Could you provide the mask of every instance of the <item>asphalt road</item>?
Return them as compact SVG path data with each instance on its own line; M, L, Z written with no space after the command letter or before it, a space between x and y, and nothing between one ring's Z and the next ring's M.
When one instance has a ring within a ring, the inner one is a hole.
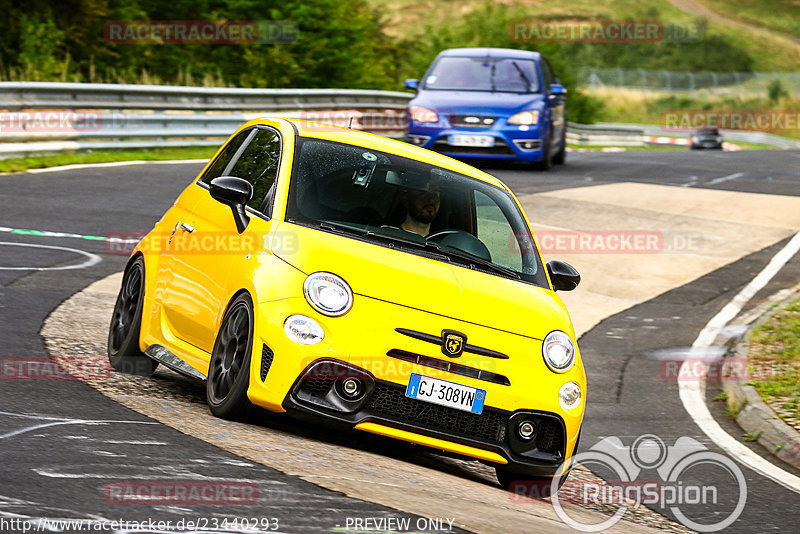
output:
M75 381L4 381L0 382L0 459L0 518L25 517L116 518L123 512L126 518L176 518L186 510L167 506L120 508L98 491L98 480L161 476L174 479L176 473L189 479L259 480L259 488L276 488L271 506L238 505L234 511L191 509L194 515L278 517L281 529L293 532L336 529L348 516L409 517L402 513L331 492L258 465L251 465L200 440L151 423L143 440L142 426L152 422ZM202 165L152 165L84 169L54 173L0 175L0 267L63 267L93 260L64 247L98 255L98 263L84 268L61 270L0 270L0 356L32 359L46 355L39 332L43 320L59 303L94 281L123 268L126 257L108 253L103 242L78 238L31 235L17 230L39 230L93 236L147 231ZM582 441L584 449L606 436L618 436L626 443L643 434L658 434L668 445L681 436L692 437L717 450L687 416L678 398L676 382L663 379L658 360L646 357L654 351L688 347L708 320L767 263L776 250L763 250L601 322L579 340L592 387ZM784 151L708 153L686 152L570 153L568 164L549 173L536 173L512 166L488 167L519 194L622 181L800 196L800 153ZM800 520L797 495L745 468L748 490L747 505L739 520L726 531L737 532L792 531ZM800 281L800 260L794 259L749 305L756 305L767 296ZM740 433L726 418L718 403L710 402L719 422L733 434ZM57 426L37 427L56 420L36 417L61 418ZM63 248L32 248L31 244ZM702 478L725 476L703 473Z

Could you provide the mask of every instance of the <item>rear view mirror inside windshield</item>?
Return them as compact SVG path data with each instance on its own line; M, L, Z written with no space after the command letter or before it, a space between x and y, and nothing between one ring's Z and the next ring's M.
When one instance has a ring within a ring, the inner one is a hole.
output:
M422 174L413 172L406 170L401 170L391 170L387 171L385 180L387 184L395 185L403 188L424 191L428 191L430 184L430 179Z

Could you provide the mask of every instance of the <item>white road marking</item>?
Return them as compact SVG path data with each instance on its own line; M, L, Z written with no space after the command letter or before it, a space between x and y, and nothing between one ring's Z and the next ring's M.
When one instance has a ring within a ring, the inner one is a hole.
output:
M729 175L717 178L706 183L705 185L715 185L727 181L737 179L745 174L740 172Z
M132 165L153 164L181 164L206 163L209 159L190 159L188 160L137 160L117 162L96 163L88 164L74 164L37 169L30 169L24 172L31 174L39 174L75 170L96 168L115 167Z
M679 185L681 186L679 187L690 187L694 185L698 182L698 177L696 176L691 176L689 177L690 181Z
M110 420L90 420L63 418L46 417L33 415L17 414L6 412L0 412L0 415L4 415L31 419L48 420L52 422L38 424L8 432L4 434L0 434L0 439L4 439L16 436L25 433L47 427L63 425L102 425L115 423L128 424L137 424L154 425L159 423L154 422L142 421Z
M735 460L792 491L800 493L800 478L778 467L757 454L725 432L712 416L705 403L705 383L701 381L679 381L679 394L684 407L697 425L704 433ZM777 274L780 270L800 249L800 233L797 233L781 251L776 254L765 268L746 286L716 315L710 320L700 333L691 347L696 350L704 350L711 346L720 332L741 310L744 305ZM690 372L685 361L679 372L679 377L684 372Z
M65 251L85 256L86 258L82 263L56 267L10 267L0 266L0 270L5 270L20 271L24 270L43 271L72 270L90 267L102 261L101 257L95 254L72 248L56 246L13 242L0 242L0 246L18 246L34 248L58 250Z

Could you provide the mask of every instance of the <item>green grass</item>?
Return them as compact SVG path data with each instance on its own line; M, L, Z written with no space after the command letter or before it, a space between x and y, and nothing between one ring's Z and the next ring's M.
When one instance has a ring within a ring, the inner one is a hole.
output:
M705 0L713 10L731 18L740 18L756 26L768 28L764 31L756 31L712 21L708 23L705 34L721 36L740 46L754 59L757 71L797 71L800 64L800 44L789 41L781 36L770 32L770 28L785 33L794 33L800 20L796 13L800 8L789 0L776 0L780 7L762 0L732 0L734 7L726 0ZM667 0L609 0L603 3L592 0L572 0L568 2L542 2L538 0L520 0L513 3L513 8L522 10L527 20L574 19L659 19L669 23L685 24L694 22L696 17L673 6ZM427 25L446 27L456 23L485 4L487 0L463 0L455 4L447 0L367 0L386 23L386 33L395 38L407 37L426 38L424 34ZM648 69L647 58L643 56L641 68ZM742 16L735 15L739 7L746 9ZM619 46L606 44L600 46Z
M743 435L744 441L749 442L753 442L758 441L762 434L760 431L755 433L751 432L746 433Z
M616 145L605 145L601 146L593 145L572 144L568 143L567 147L574 149L588 149L598 151L602 151L603 148L623 148L627 151L687 151L689 146L661 145L624 146Z
M22 158L12 158L0 160L0 172L19 172L34 169L73 164L98 163L139 160L161 160L210 159L215 153L218 147L187 147L185 148L160 148L136 151L106 151L76 152L63 154Z
M612 145L604 146L573 144L568 143L568 147L574 149L588 149L600 151L604 148L623 148L627 151L688 151L690 147L682 145L658 145L626 146ZM775 150L779 147L756 143L750 143L735 141L730 142L737 145L744 150Z
M753 385L764 400L769 403L777 403L795 419L800 416L800 299L797 299L774 314L765 322L755 329L750 336L750 348L748 359Z
M709 9L726 17L780 32L800 37L800 2L789 0L772 0L768 2L761 0L701 0Z
M665 91L609 88L586 89L587 94L602 101L604 105L598 117L598 122L615 122L641 124L662 124L662 113L669 112L708 110L771 110L795 113L800 107L800 98L793 96L785 96L775 101L770 101L766 93L760 94L756 93L733 95L715 94L711 92L698 92L692 95L669 93ZM800 131L796 130L772 132L786 138L800 139ZM767 149L771 146L752 143L737 143L743 148L758 149Z

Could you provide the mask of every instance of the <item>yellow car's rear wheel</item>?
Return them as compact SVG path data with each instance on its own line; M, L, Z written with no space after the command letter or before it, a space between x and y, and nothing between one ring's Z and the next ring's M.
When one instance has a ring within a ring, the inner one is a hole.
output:
M253 304L249 294L243 293L236 298L225 313L212 353L207 382L207 402L212 413L218 417L231 418L243 415L253 407L247 397L251 356L253 345Z

